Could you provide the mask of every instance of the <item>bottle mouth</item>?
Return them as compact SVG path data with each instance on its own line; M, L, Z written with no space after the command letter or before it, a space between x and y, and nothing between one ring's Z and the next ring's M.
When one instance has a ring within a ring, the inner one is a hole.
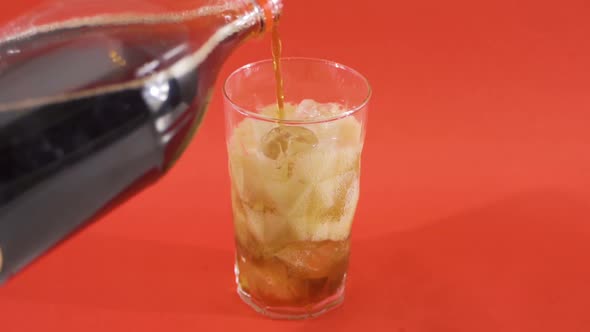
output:
M280 17L282 13L283 8L283 4L282 0L267 0L267 4L270 8L270 11L274 20L278 20Z
M261 23L261 27L260 32L263 33L270 30L279 20L283 10L283 0L251 0L254 5L262 18Z

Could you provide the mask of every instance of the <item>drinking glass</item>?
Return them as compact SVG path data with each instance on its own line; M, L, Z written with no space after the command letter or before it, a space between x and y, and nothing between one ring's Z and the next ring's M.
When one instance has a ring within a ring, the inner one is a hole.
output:
M283 58L281 62L285 101L284 112L278 112L275 75L272 60L249 64L233 72L224 84L227 143L236 247L236 259L235 270L238 292L241 298L258 312L274 318L297 319L315 317L343 303L349 258L351 230L359 196L361 160L371 91L368 81L358 72L346 66L328 60L303 58Z

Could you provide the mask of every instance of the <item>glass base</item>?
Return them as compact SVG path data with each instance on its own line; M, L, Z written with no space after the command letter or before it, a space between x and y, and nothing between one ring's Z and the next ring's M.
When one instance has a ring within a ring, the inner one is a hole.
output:
M300 320L314 318L320 316L329 311L336 308L342 304L344 300L345 288L345 282L342 285L334 295L322 301L311 306L301 307L287 307L283 306L279 307L273 306L267 306L257 301L238 285L237 292L241 299L258 313L273 319Z
M346 276L344 276L342 283L334 294L318 302L311 305L301 306L269 306L262 302L257 300L241 287L239 281L239 269L237 263L234 268L236 275L237 292L241 299L258 313L273 319L297 320L310 319L320 316L340 306L344 300L346 280Z

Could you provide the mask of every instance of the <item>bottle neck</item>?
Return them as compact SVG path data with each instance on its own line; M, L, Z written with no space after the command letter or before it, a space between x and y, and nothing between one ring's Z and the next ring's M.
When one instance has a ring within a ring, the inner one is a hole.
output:
M280 18L283 9L283 5L282 0L250 0L257 5L258 10L262 11L263 17L261 28L262 33L269 31L272 27Z
M241 0L241 8L238 13L238 19L242 20L244 24L250 24L256 22L252 30L255 35L261 35L271 30L272 26L279 20L283 7L282 0Z

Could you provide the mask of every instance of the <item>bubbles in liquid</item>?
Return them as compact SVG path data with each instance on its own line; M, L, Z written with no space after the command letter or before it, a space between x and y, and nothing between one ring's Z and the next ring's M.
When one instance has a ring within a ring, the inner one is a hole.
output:
M279 126L268 132L262 139L261 145L264 155L273 160L277 160L282 155L293 155L302 152L308 151L314 148L319 142L313 131L304 127L296 126Z

